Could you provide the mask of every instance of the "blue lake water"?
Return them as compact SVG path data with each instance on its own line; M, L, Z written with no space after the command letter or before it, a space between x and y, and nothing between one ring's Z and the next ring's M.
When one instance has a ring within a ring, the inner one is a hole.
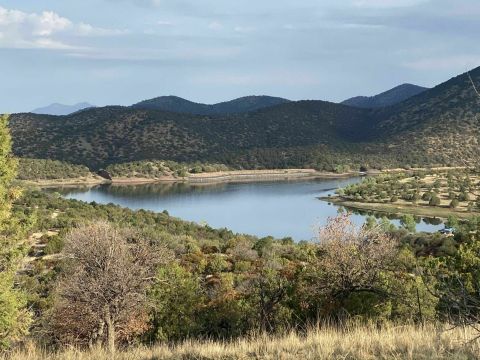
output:
M62 188L50 190L59 192L67 198L104 204L111 203L134 209L143 209L159 212L166 210L173 216L199 223L205 223L216 228L227 228L235 232L256 235L260 237L271 235L277 238L290 237L296 240L311 240L315 238L319 227L325 224L328 218L336 216L340 208L316 198L333 194L336 189L361 180L361 178L351 178L349 179L316 179L312 180L240 183L226 183L210 185L196 185L183 183L134 185L103 185L90 188ZM417 231L435 231L443 227L438 220L418 219ZM352 214L353 221L359 225L365 222L366 215ZM398 220L392 220L394 224L399 224ZM424 221L436 223L435 225Z

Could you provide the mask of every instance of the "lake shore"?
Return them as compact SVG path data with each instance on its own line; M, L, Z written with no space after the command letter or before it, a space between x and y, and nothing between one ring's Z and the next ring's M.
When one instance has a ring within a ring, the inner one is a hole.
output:
M480 215L478 212L471 212L459 211L451 208L416 205L411 205L403 204L401 205L389 203L371 203L359 202L346 199L339 196L333 196L329 197L320 197L317 199L337 205L357 210L371 211L381 213L396 215L406 215L408 214L417 216L439 218L444 220L448 218L448 216L453 215L459 218L466 219Z
M121 185L136 185L158 183L184 182L196 184L207 184L237 182L281 181L285 181L299 179L312 179L316 178L333 179L339 179L352 177L362 175L358 172L339 173L323 172L317 171L313 169L273 169L271 170L237 170L207 173L191 174L185 177L165 176L156 178L134 177L115 177L110 180L94 175L87 177L67 179L43 180L18 180L23 184L30 186L44 187L93 186L104 184Z

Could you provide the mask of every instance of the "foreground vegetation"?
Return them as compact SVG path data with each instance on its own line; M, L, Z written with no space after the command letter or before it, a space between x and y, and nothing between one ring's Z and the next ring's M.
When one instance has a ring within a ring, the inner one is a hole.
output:
M371 326L351 326L341 329L324 327L309 331L305 334L293 333L278 336L258 335L231 341L204 341L192 340L172 345L134 346L118 351L114 359L120 360L214 359L293 359L343 359L369 360L374 359L436 360L443 359L461 360L477 358L480 343L476 342L465 345L465 337L472 338L471 330L456 329L450 330L429 325L424 327L407 325L405 326L388 326L381 329ZM104 360L111 359L111 354L101 349L86 350L76 349L68 349L57 352L48 352L28 346L25 350L15 351L7 358L11 360Z
M454 281L460 275L475 295L476 283L468 279L478 271L476 266L464 268L466 264L478 258L476 251L478 240L474 233L479 228L480 220L452 223L458 230L454 237L411 232L411 220L405 219L403 228L397 229L384 219L378 223L371 217L365 229L354 229L345 214L332 222L320 234L321 243L295 243L290 239L258 238L185 222L171 217L167 214L131 210L112 205L98 205L63 199L59 195L33 191L27 193L17 201L14 209L16 214L32 214L36 219L34 227L40 236L29 245L36 250L17 276L17 283L26 295L27 305L33 316L29 339L49 348L67 345L86 346L94 339L107 339L94 334L98 330L83 311L85 303L65 308L63 304L71 304L82 297L67 295L77 290L64 287L91 282L71 260L72 244L79 242L84 258L91 238L98 238L92 260L98 261L101 245L109 242L109 234L116 234L116 238L147 239L155 256L155 281L145 285L148 296L139 308L130 304L127 312L117 318L117 344L121 347L137 343L176 342L188 339L235 339L258 333L280 334L293 329L300 332L320 321L331 321L338 326L357 318L359 324L373 322L382 329L392 323L400 325L460 321L459 313L451 313L451 294L443 288L444 280ZM95 313L103 307L94 305L95 317L101 319L104 313ZM102 293L108 292L115 283L109 280ZM83 289L82 293L93 299L99 296ZM123 288L125 276L115 273ZM122 271L131 269L128 261L121 265ZM366 236L371 240L372 244L358 242ZM119 262L122 256L116 255L110 261ZM99 237L95 229L105 229ZM358 274L352 273L351 269L358 269ZM451 290L460 290L456 284ZM99 221L109 221L102 226Z
M395 228L385 219L370 218L364 226L356 228L347 214L341 214L318 231L318 241L295 243L290 239L259 238L172 218L167 212L134 211L116 206L67 200L54 193L24 190L22 194L13 184L16 162L11 156L5 117L1 120L0 139L0 348L19 358L60 358L113 357L114 352L125 358L172 358L299 357L387 358L393 355L402 358L449 358L460 356L467 358L477 350L480 318L480 217L462 221L450 218L448 224L456 229L453 237L436 234L416 234L410 216L403 219L401 228ZM432 331L443 326L449 324L462 333L461 344L457 342L459 332ZM305 333L318 324L329 324L324 329ZM423 341L406 339L407 334L421 337Z

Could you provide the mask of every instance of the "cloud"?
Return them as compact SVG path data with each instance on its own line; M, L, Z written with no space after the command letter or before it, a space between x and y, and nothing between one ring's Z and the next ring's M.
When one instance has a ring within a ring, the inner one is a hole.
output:
M237 26L235 28L234 26L234 31L240 33L249 33L254 31L256 29L252 27Z
M164 26L173 26L173 23L170 21L163 20L159 20L157 23L157 25Z
M68 19L52 11L44 11L41 13L28 13L18 10L11 10L0 6L0 32L2 35L0 38L0 48L33 48L56 49L81 49L81 46L76 46L70 43L73 37L92 36L112 36L124 34L128 31L122 30L100 28L84 23L75 23Z
M216 31L222 30L224 27L220 22L214 21L212 22L208 25L209 30L210 29Z
M410 69L423 71L426 70L443 70L466 71L471 68L476 67L480 64L480 55L455 55L453 56L440 56L425 58L420 59L403 63L403 66Z
M103 28L99 27L94 27L89 24L81 23L77 25L76 30L76 34L80 36L116 36L126 34L130 33L129 32L128 30L112 29Z
M357 7L372 8L392 8L407 7L416 6L427 2L430 0L354 0L353 5Z

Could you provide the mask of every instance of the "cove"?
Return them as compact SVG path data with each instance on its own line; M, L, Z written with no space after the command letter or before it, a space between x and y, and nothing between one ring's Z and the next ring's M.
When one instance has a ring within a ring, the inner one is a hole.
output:
M170 215L186 220L208 225L215 228L226 228L238 233L250 234L262 237L271 235L277 238L290 237L297 241L315 239L319 227L325 224L328 218L336 216L339 210L338 206L317 199L334 193L335 189L361 181L360 177L344 179L318 179L287 181L233 183L199 185L184 183L160 183L136 185L101 185L89 188L85 187L71 188L57 188L47 190L58 192L67 198L90 202L94 201L101 204L111 203L136 210L141 209L159 212L166 210ZM444 226L440 224L434 225L420 220L416 231L436 231ZM352 214L353 221L360 226L365 222L367 214ZM391 220L398 226L399 220Z

